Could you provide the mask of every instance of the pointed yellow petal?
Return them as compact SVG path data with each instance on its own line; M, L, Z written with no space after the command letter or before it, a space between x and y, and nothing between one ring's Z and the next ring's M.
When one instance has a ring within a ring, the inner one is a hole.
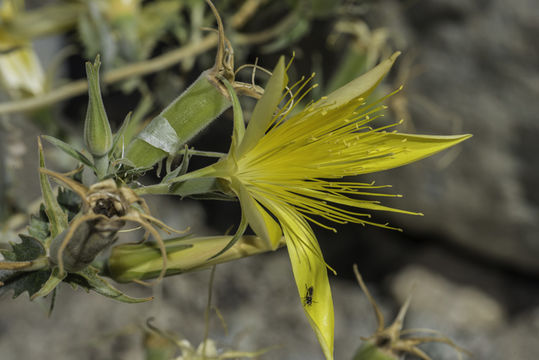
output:
M260 237L268 243L272 250L277 249L282 236L282 232L280 227L267 211L253 198L246 187L233 177L232 179L232 187L237 193L243 211L252 230Z
M281 56L264 90L263 96L257 103L254 109L243 140L238 149L238 157L245 153L254 147L259 140L265 133L273 117L274 112L281 101L283 89L287 86L287 78L284 63L284 57Z
M276 214L282 225L286 240L295 280L306 316L315 332L326 359L333 360L334 328L334 312L326 265L322 257L320 248L312 230L303 217L293 209L287 208Z
M400 54L400 52L395 52L392 56L381 63L368 72L336 90L330 94L324 99L315 104L315 107L326 106L337 107L359 97L366 98L376 87L382 80L391 68L396 59Z
M373 144L373 148L378 152L391 152L392 155L380 157L373 156L371 159L359 162L360 169L356 174L362 174L376 172L394 168L411 163L432 155L455 145L471 137L471 134L448 136L420 135L416 135L400 133L387 133L382 137L377 139Z

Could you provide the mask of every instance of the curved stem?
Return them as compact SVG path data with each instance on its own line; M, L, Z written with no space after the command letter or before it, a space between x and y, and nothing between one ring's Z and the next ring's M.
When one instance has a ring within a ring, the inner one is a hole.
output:
M110 71L104 74L102 82L107 85L132 77L150 74L164 69L174 65L186 59L200 54L216 46L218 42L216 34L209 34L203 38L200 42L194 44L190 44L152 59L135 63L116 69ZM34 110L83 94L87 91L87 80L82 79L71 82L52 91L44 95L16 101L12 101L0 103L0 115ZM274 37L279 35L296 21L296 15L292 13L274 26L268 29L257 33L247 34L236 34L234 37L234 42L239 45L246 45L266 42Z
M187 58L200 54L214 47L217 43L217 35L211 34L202 39L199 43L189 45L154 58L150 60L143 61L112 70L104 74L103 79L103 84L111 84L129 78L136 76L142 76L162 70L182 61ZM35 110L85 93L88 89L87 80L81 79L62 86L44 95L16 101L0 103L0 115L25 111Z

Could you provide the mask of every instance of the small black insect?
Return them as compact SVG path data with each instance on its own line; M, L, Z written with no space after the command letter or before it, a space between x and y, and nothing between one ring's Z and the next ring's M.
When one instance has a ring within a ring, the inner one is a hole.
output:
M313 297L314 287L312 286L307 287L307 284L306 287L306 293L304 297L303 298L304 306L310 306L315 302L313 299Z

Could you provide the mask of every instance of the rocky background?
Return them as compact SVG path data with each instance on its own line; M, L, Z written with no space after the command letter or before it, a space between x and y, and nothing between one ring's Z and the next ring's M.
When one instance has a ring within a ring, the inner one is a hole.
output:
M394 206L424 212L424 217L382 214L377 218L405 229L403 233L350 225L339 229L339 234L317 231L327 262L340 273L331 279L336 315L335 345L336 359L349 359L361 343L360 336L370 336L376 326L372 309L353 278L352 263L356 263L390 323L409 293L414 294L405 327L437 329L482 360L539 359L539 205L537 145L539 138L539 3L531 0L451 0L405 1L382 0L371 4L366 20L372 29L386 28L395 48L406 49L389 83L405 82L405 90L390 102L397 115L406 119L401 131L434 134L471 133L475 136L453 150L405 167L369 176L368 180L394 185L394 191L406 196L390 203ZM202 339L209 272L205 271L166 279L161 286L152 290L136 286L124 287L132 295L156 294L155 302L130 306L62 286L53 315L47 320L45 303L30 303L24 295L15 300L3 296L0 307L0 359L143 359L141 325L150 317L155 317L154 325L189 340L195 347ZM215 279L214 301L229 328L226 335L216 314L212 315L210 337L226 348L254 350L275 346L262 359L323 359L319 347L301 309L286 252L282 251L218 266ZM198 234L220 234L238 219L237 204L185 201L180 206L175 199L149 204L171 226L193 225ZM20 168L16 176L22 183L13 190L32 200L39 192L33 168ZM334 24L321 18L298 47L305 53L312 46L324 47L319 36L330 31ZM454 351L443 345L424 346L433 359L456 359ZM341 58L328 49L325 57L327 77ZM29 136L24 161L35 165L34 136ZM19 133L33 134L25 125L17 125ZM206 136L213 137L229 128L211 130Z

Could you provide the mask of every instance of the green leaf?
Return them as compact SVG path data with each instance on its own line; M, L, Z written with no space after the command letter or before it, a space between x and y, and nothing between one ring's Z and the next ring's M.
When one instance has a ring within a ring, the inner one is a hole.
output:
M58 268L54 268L51 272L49 277L39 290L32 295L31 295L30 299L33 300L40 297L45 297L55 289L63 280L67 275L68 273L60 274Z
M46 251L42 243L36 239L30 236L18 234L22 241L21 243L12 243L11 245L13 254L15 255L14 259L9 259L12 261L28 261L36 259L41 256L45 255Z
M45 212L45 208L42 203L39 212L35 215L31 215L30 218L28 229L29 234L43 243L45 243L47 239L50 235L48 218Z
M68 223L67 214L62 209L58 203L51 186L47 175L40 172L39 176L43 202L45 207L45 211L49 220L50 228L51 238L55 237L68 227ZM45 163L41 141L38 137L39 159L39 164L41 168L45 168Z
M80 210L82 203L82 201L78 195L74 192L69 189L64 188L60 187L58 191L57 201L62 208L68 215L68 220L71 221L74 217Z
M153 299L153 297L139 298L130 297L114 287L104 279L98 275L98 270L90 266L74 274L70 274L67 281L73 285L79 285L88 291L92 290L102 295L113 299L119 301L127 303L139 303L149 301Z
M8 280L4 280L4 285L0 289L0 295L6 293L11 290L13 290L13 299L16 298L24 292L28 292L30 297L40 290L49 278L52 271L47 270L45 271L20 272L15 276L10 276ZM0 275L2 272L0 270Z
M73 146L51 136L43 135L41 137L53 145L57 147L68 155L80 162L89 167L95 171L95 167L92 161L90 160L83 154L74 148Z
M123 139L120 143L120 141L124 136L126 131L130 124L132 117L132 112L129 112L126 116L120 128L116 133L113 138L112 152L113 154L121 150L121 146L119 145L123 145L125 141L125 139Z
M247 228L248 224L246 217L242 214L241 220L237 230L235 234L231 240L226 244L226 246L214 255L207 260L211 260L218 257L227 251L234 245L236 244L239 239L243 236Z

